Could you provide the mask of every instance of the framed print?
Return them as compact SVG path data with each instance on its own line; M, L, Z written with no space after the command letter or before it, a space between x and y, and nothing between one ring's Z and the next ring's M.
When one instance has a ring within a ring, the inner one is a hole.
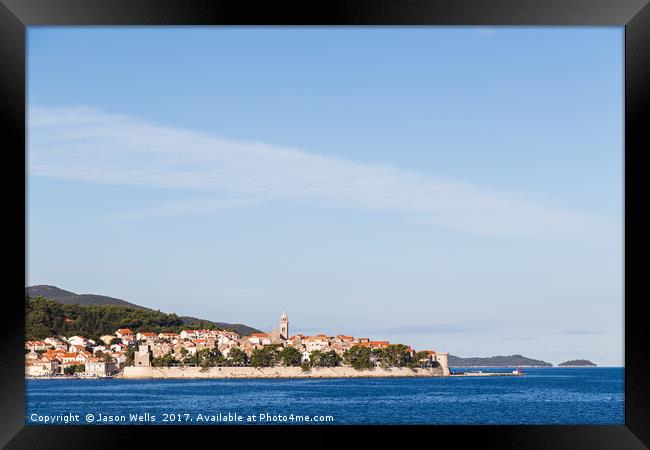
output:
M571 3L520 1L469 2L407 1L245 4L230 2L1 1L3 118L7 126L6 217L12 288L6 303L2 444L8 448L111 448L140 440L172 446L229 439L248 445L254 440L310 445L314 439L345 442L338 432L362 432L372 444L388 436L445 446L444 441L491 448L646 448L650 443L647 335L640 285L642 261L636 240L640 226L641 156L647 145L650 7L643 1ZM19 297L17 260L24 262Z

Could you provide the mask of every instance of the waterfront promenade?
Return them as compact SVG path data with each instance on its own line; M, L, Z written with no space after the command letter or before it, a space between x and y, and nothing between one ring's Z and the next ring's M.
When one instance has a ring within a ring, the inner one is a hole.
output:
M313 368L308 371L304 371L299 367L213 367L206 369L198 367L138 367L126 366L116 378L137 379L171 379L180 378L225 379L272 378L357 378L394 377L444 377L442 368L390 368L384 369L379 367L369 370L358 370L348 367L325 367Z

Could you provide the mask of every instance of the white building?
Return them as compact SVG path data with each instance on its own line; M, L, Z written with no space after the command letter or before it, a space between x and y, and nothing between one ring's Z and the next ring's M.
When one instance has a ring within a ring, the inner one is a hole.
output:
M136 334L136 340L141 341L149 340L153 340L157 338L159 336L155 333L151 332L140 332Z
M324 335L320 335L316 336L310 336L302 339L302 343L305 347L308 353L318 350L319 351L330 350L330 345L328 337Z
M85 366L85 374L88 376L102 377L106 376L111 375L116 372L116 367L114 363L100 360L93 359L86 361Z
M66 342L65 342L61 339L53 337L49 337L45 339L44 338L44 342L49 345L47 346L53 347L57 349L67 350L68 346Z
M26 349L33 351L40 350L44 351L48 348L48 344L44 341L41 341L37 340L35 341L26 341L25 346Z
M85 350L85 346L83 346L78 344L74 344L69 346L68 351L70 353L77 353Z
M248 343L255 345L269 345L273 342L274 336L272 333L254 333L248 336Z
M51 376L59 371L59 364L57 360L53 359L51 360L42 360L30 361L26 362L25 367L25 376Z
M199 333L195 330L182 330L180 334L180 338L185 340L186 339L195 339L199 338Z
M85 348L88 343L88 341L85 337L76 335L67 339L68 343L71 345L80 346Z

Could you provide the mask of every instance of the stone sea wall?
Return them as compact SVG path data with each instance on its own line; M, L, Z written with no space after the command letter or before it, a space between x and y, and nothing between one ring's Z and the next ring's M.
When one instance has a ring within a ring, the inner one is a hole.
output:
M314 368L304 373L300 367L277 367L265 368L243 367L213 367L203 371L198 367L129 367L124 368L119 377L131 379L195 378L229 379L236 378L357 378L382 377L422 377L443 376L442 368L424 369L397 368L383 369L378 367L371 370L356 370L350 367Z

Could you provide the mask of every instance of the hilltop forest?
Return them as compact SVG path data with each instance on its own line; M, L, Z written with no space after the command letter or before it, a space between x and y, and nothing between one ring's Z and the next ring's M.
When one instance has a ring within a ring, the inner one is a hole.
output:
M49 336L63 335L64 336L81 335L87 338L96 339L101 335L112 334L119 328L129 328L135 333L142 331L149 331L153 332L170 331L179 332L183 329L218 329L214 324L201 322L190 325L185 324L182 319L175 314L167 314L162 312L118 305L81 305L63 304L40 297L33 298L25 296L26 340L44 339Z

